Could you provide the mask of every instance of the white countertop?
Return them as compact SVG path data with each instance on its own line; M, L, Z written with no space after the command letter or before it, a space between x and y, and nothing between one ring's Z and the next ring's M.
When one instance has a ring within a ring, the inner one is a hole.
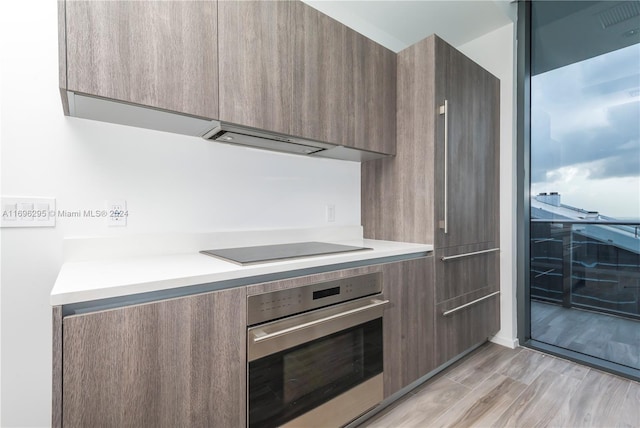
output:
M63 264L51 293L51 304L55 306L164 290L222 281L231 280L345 263L428 252L434 250L432 245L361 239L324 242L367 247L373 249L344 253L309 257L242 266L201 254L196 251L178 254L143 256L139 255L110 259L71 261Z

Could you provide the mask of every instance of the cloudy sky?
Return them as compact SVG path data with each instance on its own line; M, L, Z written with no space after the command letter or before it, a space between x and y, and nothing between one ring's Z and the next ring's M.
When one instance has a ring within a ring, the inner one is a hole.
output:
M640 219L640 43L532 77L531 193L535 195L540 192L558 191L561 195L563 203L614 217Z

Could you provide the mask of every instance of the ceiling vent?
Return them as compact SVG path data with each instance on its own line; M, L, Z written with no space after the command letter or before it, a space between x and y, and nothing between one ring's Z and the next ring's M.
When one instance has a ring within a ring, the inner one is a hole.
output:
M624 2L604 11L598 15L603 29L610 27L635 17L640 16L640 2L636 1L627 1L629 2Z

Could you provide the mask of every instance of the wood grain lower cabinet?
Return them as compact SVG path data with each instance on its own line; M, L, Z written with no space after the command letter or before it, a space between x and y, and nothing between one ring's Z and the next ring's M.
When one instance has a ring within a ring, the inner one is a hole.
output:
M485 288L436 305L435 310L435 329L436 333L435 348L435 359L436 365L441 365L469 349L484 342L490 337L497 333L500 328L500 301L499 294L494 294L497 290L490 288Z
M68 427L241 427L246 425L246 314L246 289L238 288L63 318L62 423Z
M419 259L383 265L384 295L391 303L384 312L384 398L388 397L423 376L436 367L434 356L434 338L433 311L434 307L433 294L433 256Z
M166 1L66 1L60 5L60 44L60 83L61 89L209 118L218 118L217 7L217 2L210 0L194 2Z
M499 290L499 251L490 251L497 248L493 243L489 243L435 250L435 270L437 280L435 302L439 303L485 288L489 288L493 290Z

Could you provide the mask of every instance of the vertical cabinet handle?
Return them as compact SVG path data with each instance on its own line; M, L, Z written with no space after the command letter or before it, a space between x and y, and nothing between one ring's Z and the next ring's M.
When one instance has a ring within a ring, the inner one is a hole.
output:
M447 234L448 232L448 100L444 99L444 105L439 107L439 111L440 115L444 115L444 219L445 220L441 221L440 228L444 229L444 233Z

